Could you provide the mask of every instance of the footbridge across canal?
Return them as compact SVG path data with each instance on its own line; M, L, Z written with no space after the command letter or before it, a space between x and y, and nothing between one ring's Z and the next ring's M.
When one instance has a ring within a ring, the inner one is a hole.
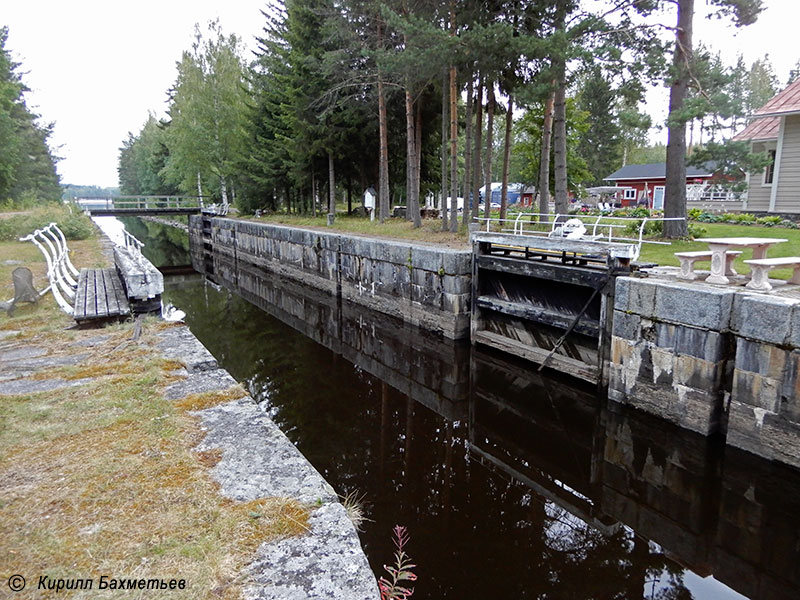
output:
M187 196L116 196L114 197L103 197L77 198L76 203L91 216L135 216L158 215L188 215L206 213L221 215L227 214L228 204L213 204L208 198Z

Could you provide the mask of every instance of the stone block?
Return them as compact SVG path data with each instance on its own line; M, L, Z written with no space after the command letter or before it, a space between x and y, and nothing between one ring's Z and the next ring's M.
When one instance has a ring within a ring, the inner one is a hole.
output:
M778 380L782 380L788 364L789 352L772 344L753 341L738 337L735 361L735 369L750 372Z
M442 290L448 293L454 294L471 293L471 275L448 275L446 274L441 277Z
M674 365L674 384L692 388L706 390L712 392L721 391L722 378L724 363L712 362L688 355L681 355L676 357Z
M620 277L616 279L615 296L615 309L625 312L631 312L640 315L649 317L655 315L655 302L656 290L658 282L651 280L627 277Z
M788 354L787 359L787 364L783 380L781 393L783 400L781 412L788 420L800 424L800 351L795 350Z
M655 308L654 317L660 321L665 321L718 331L728 330L733 302L734 291L681 283L668 282L658 281L655 297Z
M413 268L427 271L437 273L444 271L443 262L443 254L437 250L420 246L410 246L410 261Z
M617 310L615 310L613 317L612 334L617 337L628 340L637 340L640 334L641 324L641 317L637 315Z
M726 358L727 350L727 344L725 335L717 332L687 326L668 323L655 323L656 335L656 345L665 348L669 347L674 349L675 353L679 355L687 355L713 362L717 362Z
M772 295L740 294L736 301L731 322L731 329L739 335L755 340L764 341L776 344L785 344L790 338L793 314L800 301Z
M456 314L469 312L470 308L470 294L452 294L442 293L442 308L445 312Z
M741 371L737 369L734 373L731 398L737 402L775 413L779 411L781 403L781 381L747 371Z
M446 274L451 275L467 275L471 274L472 268L472 253L469 251L443 250L442 252L442 265Z

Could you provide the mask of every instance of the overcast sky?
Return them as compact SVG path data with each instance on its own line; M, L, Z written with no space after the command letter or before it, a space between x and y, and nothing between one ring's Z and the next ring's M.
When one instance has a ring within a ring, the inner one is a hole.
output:
M256 35L260 34L264 21L260 11L267 7L263 0L138 0L132 3L107 0L3 0L0 23L9 27L7 47L22 66L25 82L32 91L27 96L29 105L47 121L56 122L53 142L62 158L58 166L63 183L116 187L118 150L129 132L138 133L151 111L162 117L166 108L167 91L176 78L176 64L183 50L190 49L195 24L218 18L225 33L237 33L251 49ZM722 51L723 59L732 64L740 51L748 63L768 53L782 86L800 55L800 45L797 41L797 25L800 20L800 0L765 0L766 10L755 25L739 30L718 21L695 19L695 39ZM666 114L665 95L650 95L648 110L662 121Z

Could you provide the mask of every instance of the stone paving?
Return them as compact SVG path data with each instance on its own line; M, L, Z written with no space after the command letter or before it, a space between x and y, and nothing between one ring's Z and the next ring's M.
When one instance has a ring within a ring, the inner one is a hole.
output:
M251 398L243 392L241 398L198 412L207 435L196 450L222 449L222 459L213 469L213 477L219 482L221 493L235 500L246 501L267 497L291 497L311 506L310 531L304 535L262 544L246 573L249 583L243 596L248 600L311 599L376 600L379 596L376 581L361 547L357 532L332 488ZM60 378L41 378L40 372L49 368L80 363L87 356L83 350L107 339L102 333L91 333L72 343L66 353L50 357L49 349L16 340L17 331L0 331L0 385L4 394L26 394L51 391L90 382L91 378L68 380ZM176 326L157 332L159 342L154 349L165 357L180 361L185 366L174 373L184 378L166 388L166 398L178 400L192 394L228 389L236 383L185 326Z

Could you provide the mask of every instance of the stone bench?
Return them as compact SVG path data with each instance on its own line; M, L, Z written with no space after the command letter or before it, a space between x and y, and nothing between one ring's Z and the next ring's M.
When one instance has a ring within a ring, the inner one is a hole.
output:
M788 281L788 283L800 284L800 257L779 257L775 258L769 258L745 260L744 262L750 266L751 270L751 280L747 283L746 287L750 289L761 291L769 291L773 288L769 281L769 273L773 268L788 267L793 267L793 272L792 276Z
M712 251L688 251L686 252L677 252L673 254L680 260L680 272L677 277L686 280L695 280L699 277L694 271L694 263L700 261L708 261L712 260ZM736 273L732 264L736 257L743 253L740 251L726 251L725 270L726 275L735 275Z

